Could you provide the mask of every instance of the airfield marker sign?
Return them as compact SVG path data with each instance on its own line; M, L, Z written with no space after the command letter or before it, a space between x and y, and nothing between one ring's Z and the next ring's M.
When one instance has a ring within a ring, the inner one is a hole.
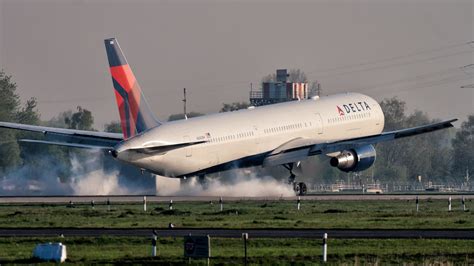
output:
M186 257L190 259L193 258L207 258L209 264L209 259L211 256L211 252L210 237L209 235L205 236L193 236L189 235L184 237L184 257Z
M153 231L152 238L152 255L154 258L157 254L157 233L154 229Z
M323 238L323 262L327 262L327 233L324 233Z
M248 233L242 233L242 237L244 241L244 265L247 265L248 261L247 251L247 247Z
M451 205L452 207L451 200L451 195L448 200L448 210L450 213L452 209Z

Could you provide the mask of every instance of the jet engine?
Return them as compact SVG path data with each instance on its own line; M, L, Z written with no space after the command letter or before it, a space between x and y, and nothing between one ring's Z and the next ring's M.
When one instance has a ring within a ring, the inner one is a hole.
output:
M330 162L331 166L336 167L341 170L345 172L356 172L365 170L369 168L374 164L376 157L376 152L375 148L371 145L367 145L348 150L343 150L340 154L336 156L331 158Z

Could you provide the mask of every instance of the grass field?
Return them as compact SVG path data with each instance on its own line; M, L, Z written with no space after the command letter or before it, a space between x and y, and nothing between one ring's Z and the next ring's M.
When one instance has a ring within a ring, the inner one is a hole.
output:
M222 213L216 200L212 205L208 202L174 202L173 210L169 210L167 203L148 203L148 211L144 213L142 204L114 203L110 209L103 203L97 203L93 210L89 204L76 204L72 207L62 204L4 204L0 205L0 227L5 228L57 227L90 228L164 228L171 222L179 228L296 228L333 229L337 228L360 229L474 229L474 212L462 211L460 203L453 201L453 211L448 212L446 200L420 200L420 211L416 213L414 200L374 201L302 201L301 210L296 210L296 202L284 201L260 201L242 200L231 202L225 202ZM0 264L9 263L31 263L32 250L36 244L47 242L61 242L67 245L69 262L73 263L94 264L98 263L165 264L179 265L186 262L183 257L183 238L160 238L158 243L159 257L150 258L150 237L117 237L15 238L5 237L0 239ZM474 240L396 239L329 239L328 258L331 264L462 264L467 265L474 264ZM249 259L251 264L292 265L317 264L321 261L321 239L249 239ZM212 264L242 264L243 248L242 240L236 239L212 238ZM206 264L203 260L195 260L192 264ZM468 206L474 202L468 201Z
M0 238L0 263L31 263L31 255L35 244L45 242L61 242L67 246L68 256L68 261L72 263L84 263L88 264L101 263L151 263L182 264L187 261L183 259L183 238L161 238L158 242L158 257L154 258L150 257L151 250L149 238L127 237L118 237L80 238ZM328 245L328 262L335 264L347 263L352 264L358 263L367 264L398 264L402 263L429 264L449 263L468 265L474 263L474 249L472 241L462 240L349 240L330 239ZM301 239L249 239L248 254L250 262L256 264L316 264L321 261L321 240ZM242 264L243 258L243 242L239 239L211 238L212 264ZM203 264L203 259L194 263Z
M89 204L77 205L69 207L64 204L56 205L52 204L28 205L0 205L0 227L4 228L13 227L71 227L78 228L91 227L124 228L142 227L149 228L165 228L170 222L179 227L195 228L199 227L216 228L306 228L329 229L339 228L356 229L474 229L474 212L462 211L459 202L453 201L453 212L447 212L447 201L441 200L428 200L420 201L420 211L416 213L414 200L374 201L302 201L301 211L296 210L296 202L284 201L243 201L225 202L222 213L216 200L213 205L207 202L175 202L172 210L168 210L168 203L148 203L148 211L144 213L142 204L129 204L125 203L112 205L110 212L104 203L97 203L93 210ZM468 201L467 206L474 204L472 201Z

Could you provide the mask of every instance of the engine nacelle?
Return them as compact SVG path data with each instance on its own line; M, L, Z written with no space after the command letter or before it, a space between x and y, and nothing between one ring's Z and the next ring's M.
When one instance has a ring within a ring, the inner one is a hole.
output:
M374 163L376 159L376 152L375 148L371 145L365 145L367 146L362 146L354 149L342 151L339 155L331 158L330 162L331 166L336 167L341 170L345 172L356 172L365 170L371 167Z

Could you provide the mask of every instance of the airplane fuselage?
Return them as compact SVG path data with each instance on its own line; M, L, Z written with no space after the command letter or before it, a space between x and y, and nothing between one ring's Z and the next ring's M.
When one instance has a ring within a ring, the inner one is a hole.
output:
M374 135L381 133L384 126L384 115L378 103L370 97L362 94L354 93L344 93L320 98L288 102L232 112L221 113L165 123L160 126L149 130L128 140L117 147L118 159L163 176L176 177L199 175L224 170L232 167L229 162L234 163L240 159L243 166L260 165L265 154L277 148L283 143L293 139L300 138L312 139L323 143ZM203 143L171 150L152 155L135 152L132 149L166 144L194 141Z
M67 147L100 150L121 161L159 175L178 178L198 176L201 182L205 182L204 175L234 168L241 168L253 166L284 166L290 173L288 180L300 194L305 192L305 186L295 183L294 165L310 156L327 155L331 157L330 165L344 172L356 172L365 170L372 166L377 158L374 144L427 133L452 127L457 118L429 124L383 132L384 124L384 115L378 103L368 96L356 93L345 93L319 98L288 102L233 112L221 113L172 122L162 122L153 113L142 92L133 72L124 55L116 38L110 38L104 40L114 92L119 114L122 133L101 132L59 128L22 124L0 121L0 127L39 133L43 136L39 139L21 138L18 142L65 146Z

